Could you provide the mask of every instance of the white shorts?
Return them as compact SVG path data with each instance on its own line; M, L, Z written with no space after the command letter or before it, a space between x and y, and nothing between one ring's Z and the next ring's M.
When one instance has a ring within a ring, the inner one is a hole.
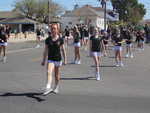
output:
M123 47L122 49L122 46L114 46L114 50L117 51L122 51Z
M139 42L140 44L144 44L144 41L140 40Z
M130 44L126 44L127 47L132 47L133 44L132 43Z
M78 43L74 43L75 48L76 47L80 47L81 45L79 41Z
M100 57L104 55L100 52L92 52L92 56L96 56Z
M62 66L62 61L58 61L48 60L48 63L53 63L54 65L54 66L58 67Z
M0 46L7 46L9 44L6 42L2 43L0 43Z
M88 40L90 38L88 37L84 37L85 40Z

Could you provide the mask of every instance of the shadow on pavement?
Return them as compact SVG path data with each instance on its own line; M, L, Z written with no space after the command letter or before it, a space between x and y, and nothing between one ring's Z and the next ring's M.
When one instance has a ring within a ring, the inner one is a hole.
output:
M78 78L61 78L61 80L92 80L90 79L95 77L86 77L80 78L82 77Z
M8 93L10 92L6 93L0 95L1 97L5 97L18 96L24 96L35 99L36 100L39 102L45 101L46 100L39 97L37 96L39 96L43 93Z
M98 66L101 67L117 67L114 65L100 65L102 66ZM95 65L91 65L91 67L97 67Z

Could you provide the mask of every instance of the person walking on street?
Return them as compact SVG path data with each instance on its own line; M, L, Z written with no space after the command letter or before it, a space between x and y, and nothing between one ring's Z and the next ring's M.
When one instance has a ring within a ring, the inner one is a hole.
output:
M46 59L48 56L47 65L47 82L46 89L43 94L44 95L46 95L52 92L57 93L59 92L60 73L60 68L62 64L61 49L62 51L64 60L64 64L68 63L66 61L66 54L64 44L64 39L60 37L60 28L58 24L56 23L52 23L50 27L51 27L51 36L48 37L45 41L45 47L43 55L43 59L41 65L44 66L45 64ZM55 84L53 89L52 87L52 75L53 71L55 74Z

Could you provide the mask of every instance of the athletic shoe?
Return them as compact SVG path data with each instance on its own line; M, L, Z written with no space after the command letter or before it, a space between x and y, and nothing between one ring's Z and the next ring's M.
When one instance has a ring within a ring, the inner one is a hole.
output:
M119 67L120 66L119 63L115 63L117 64L114 66Z
M123 67L125 65L121 62L120 61L119 66Z
M40 48L40 47L39 43L35 48Z
M129 56L129 54L126 54L126 58L130 57Z
M3 63L7 63L6 62L7 57L5 55L3 58Z
M0 57L0 61L3 61L3 57L1 55Z
M46 88L45 92L41 95L45 95L43 96L47 95L53 91L51 88Z
M100 73L96 73L96 79L97 81L101 80Z
M78 60L76 64L81 64L81 63L80 59L79 62Z
M57 94L58 92L59 94L59 85L56 85L54 89L53 88L53 92Z
M132 55L131 53L130 58L134 58L133 53Z

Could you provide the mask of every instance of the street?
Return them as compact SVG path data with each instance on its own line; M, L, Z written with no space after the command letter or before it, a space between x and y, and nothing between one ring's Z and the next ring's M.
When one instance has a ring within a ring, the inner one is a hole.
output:
M102 65L100 70L102 77L101 82L89 77L94 76L94 63L92 58L88 56L88 52L81 48L81 65L72 64L74 57L74 51L72 46L67 47L67 53L68 65L61 67L61 85L59 94L50 94L46 96L41 95L43 86L45 88L46 80L46 67L42 67L41 65L43 46L40 48L33 48L36 44L33 42L24 42L20 43L14 43L9 45L8 48L7 62L4 64L0 61L0 113L149 113L150 111L150 61L149 63L150 53L149 55L150 45L145 45L145 51L138 51L136 48L134 51L135 58L124 58L124 67L114 67L115 62L113 52L111 49L109 56L102 58Z

